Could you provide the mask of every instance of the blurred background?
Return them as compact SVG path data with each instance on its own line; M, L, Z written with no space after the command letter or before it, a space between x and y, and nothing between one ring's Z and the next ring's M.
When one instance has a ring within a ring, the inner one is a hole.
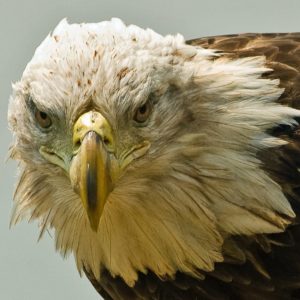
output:
M119 16L127 24L132 23L142 27L149 27L162 34L172 34L181 33L188 39L203 36L247 32L277 32L300 31L300 23L299 18L300 0L288 0L282 1L264 0L127 0L0 0L0 160L0 300L7 300L63 300L100 299L86 278L80 278L75 266L73 257L64 260L55 252L54 241L47 233L41 241L37 244L38 232L36 223L28 224L24 222L9 230L9 222L13 203L12 198L17 176L17 164L11 161L5 162L11 139L7 126L7 106L11 88L11 83L19 79L27 63L31 58L35 49L49 32L53 29L62 18L67 17L70 22L97 22Z

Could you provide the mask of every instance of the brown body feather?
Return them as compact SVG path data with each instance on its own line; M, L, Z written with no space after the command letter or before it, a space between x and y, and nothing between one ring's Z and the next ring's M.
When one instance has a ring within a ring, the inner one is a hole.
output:
M289 200L297 216L293 222L284 233L247 237L241 236L232 237L225 242L223 250L225 259L224 263L217 263L214 272L199 274L199 279L195 279L187 274L177 273L175 278L160 279L150 272L146 275L140 274L137 282L133 288L128 287L121 278L112 278L108 271L103 271L100 284L89 270L84 270L87 276L104 299L264 299L300 299L300 228L298 221L300 214L300 174L298 170L300 166L300 128L281 125L272 129L271 134L289 141L289 144L276 149L261 151L259 155L264 164L264 168L276 182L280 184L284 193ZM233 58L264 55L267 60L267 64L273 71L263 75L268 78L280 78L280 86L285 89L278 101L282 104L298 109L300 105L300 33L290 33L286 34L252 34L230 35L197 39L186 42L191 45L220 50L226 56Z

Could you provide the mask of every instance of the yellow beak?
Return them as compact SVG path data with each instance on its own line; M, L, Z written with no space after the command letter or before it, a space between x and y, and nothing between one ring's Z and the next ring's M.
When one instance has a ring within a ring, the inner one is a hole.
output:
M91 111L82 115L75 124L73 130L73 138L74 154L70 170L70 176L72 185L74 189L80 196L88 217L92 230L97 231L101 215L102 215L107 198L113 187L111 175L111 164L109 152L114 148L114 142L110 126L105 118L98 112Z

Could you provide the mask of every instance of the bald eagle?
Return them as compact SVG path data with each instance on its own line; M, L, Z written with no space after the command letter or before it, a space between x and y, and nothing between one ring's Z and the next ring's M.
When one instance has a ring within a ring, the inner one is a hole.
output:
M300 34L246 34L203 38L187 41L180 35L162 36L149 29L145 30L133 25L127 26L117 18L107 22L88 24L70 24L64 19L41 43L25 70L20 81L14 84L8 112L9 124L14 136L10 157L19 161L21 173L14 197L15 205L11 224L25 218L38 220L41 237L47 228L55 231L56 249L64 255L73 254L79 271L85 274L104 299L300 299L300 128Z

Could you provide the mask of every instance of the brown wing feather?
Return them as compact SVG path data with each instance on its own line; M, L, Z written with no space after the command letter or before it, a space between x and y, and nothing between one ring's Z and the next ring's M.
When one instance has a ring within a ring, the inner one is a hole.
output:
M209 49L216 49L226 53L226 55L233 58L253 56L258 56L262 55L266 57L268 66L274 70L267 76L271 78L280 78L281 86L286 90L279 101L295 108L300 108L300 33L256 34L248 33L250 34L231 35L203 38L187 41L188 44Z
M217 264L214 272L202 274L206 278L201 280L190 277L186 274L177 273L175 279L169 279L161 280L152 273L144 274L139 274L139 280L131 290L120 278L112 278L108 271L103 271L101 283L97 282L92 273L85 269L88 277L100 294L106 299L219 299L300 299L300 227L298 223L300 216L300 174L298 170L300 166L300 128L281 125L272 129L270 133L289 141L290 143L275 150L262 152L259 155L264 164L264 168L275 181L279 183L297 215L295 222L283 233L248 237L233 237L225 241L224 248L225 262ZM192 40L187 42L191 45L220 50L227 56L234 58L263 55L267 58L267 64L273 71L263 75L269 78L280 78L280 85L286 90L278 100L281 104L300 109L300 33L288 33L286 34L246 34L211 37Z

